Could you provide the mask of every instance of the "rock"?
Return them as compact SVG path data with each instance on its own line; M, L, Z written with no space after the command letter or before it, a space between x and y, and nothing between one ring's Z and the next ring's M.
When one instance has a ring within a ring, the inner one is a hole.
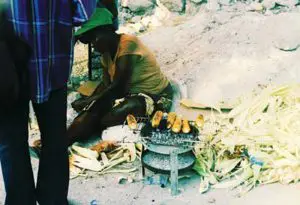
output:
M278 4L279 4L283 6L287 7L291 9L291 8L295 7L295 6L298 1L296 0L264 0L262 3L265 8L270 9L274 7L276 2Z
M131 26L134 30L136 33L140 33L146 31L146 27L140 23L134 23L136 24L132 24Z
M275 1L273 0L264 0L263 2L263 6L268 9L270 9L274 7L275 3Z
M209 11L217 11L221 9L221 7L217 0L210 0L210 2L209 0L205 6L205 8Z
M136 35L143 32L147 30L147 27L140 23L129 23L124 25L119 28L118 33L123 33L127 34Z
M160 0L160 3L166 7L169 11L174 12L182 12L184 7L184 1L182 0Z
M237 2L234 0L218 0L218 3L225 6L229 6Z
M151 19L151 23L150 21L149 27L153 28L157 28L162 26L163 25L161 20L156 17L154 17Z
M135 35L138 33L133 29L135 28L131 27L127 24L124 26L120 26L119 31L118 29L118 33L123 34L128 34Z
M207 2L209 1L205 0L189 0L192 2L196 4L208 3Z
M133 15L129 13L128 13L123 12L119 14L119 18L123 19L123 20L127 21L133 18Z
M210 200L209 198L207 202L210 204L215 204L216 203L216 199L214 198L210 198Z
M140 16L134 16L131 20L132 23L137 23L141 21L142 17Z
M151 22L151 17L149 16L144 17L141 21L141 24L145 26L146 27L148 27Z
M142 14L146 12L150 9L151 11L154 7L154 5L152 1L150 0L124 0L121 2L121 6L123 7L127 7L128 8L135 13L140 13Z
M186 4L185 10L185 14L189 15L193 15L192 16L197 14L199 11L201 7L202 3L195 3L191 1L188 1ZM204 0L205 2L207 1L205 0Z
M263 12L265 10L265 6L264 8L263 4L255 2L254 2L250 4L247 9L249 11L259 12Z
M160 21L160 22L168 20L172 16L172 12L171 12L163 5L162 4L159 0L157 0L157 2L158 6L155 8L154 13L152 17L151 23L152 25L153 21ZM153 24L157 24L161 24L159 23L158 22L156 23Z
M294 12L300 12L300 6L296 6L294 9Z

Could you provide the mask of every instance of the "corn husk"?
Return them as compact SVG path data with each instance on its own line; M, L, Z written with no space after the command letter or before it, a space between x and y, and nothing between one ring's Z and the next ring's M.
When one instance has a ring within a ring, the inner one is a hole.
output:
M99 157L99 153L95 151L91 150L87 148L80 147L75 145L72 145L71 150L72 148L72 152L73 150L76 154L81 156L92 160L94 159L94 160L98 158Z
M72 156L73 160L72 164L79 168L86 169L92 171L98 172L103 170L106 167L98 161L96 160L90 159L74 154Z
M137 153L136 151L136 147L134 143L124 143L119 147L109 153L102 152L100 153L101 157L101 161L98 160L99 152L95 151L89 149L76 146L72 146L71 150L71 154L69 158L70 160L70 174L71 178L75 178L83 175L82 172L86 170L97 172L101 174L118 172L123 173L130 172L134 169L125 170L121 169L115 169L111 171L116 166L125 162L131 162L135 161ZM107 150L102 148L97 150L99 151L101 150L103 151ZM105 146L100 145L103 147L107 147L105 142ZM97 146L98 149L101 146Z
M259 93L251 93L238 99L237 106L228 113L213 113L209 116L206 116L206 121L203 127L200 142L196 145L194 150L197 160L194 169L200 174L203 179L200 186L202 193L208 185L213 188L238 188L241 195L247 193L259 184L267 184L279 182L283 184L287 184L299 181L300 177L300 95L300 85L284 85L276 87L268 87Z

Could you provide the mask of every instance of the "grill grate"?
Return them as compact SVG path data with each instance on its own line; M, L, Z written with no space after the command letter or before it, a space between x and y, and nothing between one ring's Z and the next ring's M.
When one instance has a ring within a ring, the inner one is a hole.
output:
M167 123L167 119L162 119L160 124L158 128L153 128L151 124L151 119L148 117L136 117L136 120L138 124L137 129L136 129L132 131L136 134L140 134L141 139L143 143L150 143L154 145L174 146L179 147L192 147L195 142L199 141L198 138L199 132L197 128L195 126L191 125L191 132L189 133L175 133L171 131L172 130L166 128ZM125 121L123 125L124 126L128 123Z
M198 133L199 135L198 129L191 125L191 132L189 133L174 133L170 130L166 128L166 126L167 120L163 119L160 124L160 125L157 129L153 128L152 127L150 122L149 121L142 127L141 131L141 135L142 139L149 143L156 144L156 145L177 146L184 147L191 146L196 141L198 141L198 137L197 139Z

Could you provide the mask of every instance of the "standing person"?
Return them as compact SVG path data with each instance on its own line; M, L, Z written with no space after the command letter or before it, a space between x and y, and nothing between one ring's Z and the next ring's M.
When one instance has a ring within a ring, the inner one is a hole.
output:
M67 146L66 127L67 84L73 60L73 27L78 26L85 22L93 11L96 2L88 0L55 0L48 1L28 0L4 0L7 4L7 25L6 30L12 30L17 37L29 45L32 51L31 59L28 64L28 88L22 85L14 107L8 111L0 113L0 156L6 193L5 205L35 205L36 201L41 205L68 205L67 199L69 180L69 171ZM41 153L36 187L35 187L28 147L28 113L30 100L32 101L40 130L43 145ZM26 63L22 67L26 69ZM10 55L14 55L12 50Z

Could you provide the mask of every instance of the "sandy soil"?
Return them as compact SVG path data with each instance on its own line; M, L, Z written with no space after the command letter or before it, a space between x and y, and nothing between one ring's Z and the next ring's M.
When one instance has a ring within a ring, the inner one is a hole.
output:
M233 98L262 85L273 83L299 82L300 78L300 61L298 60L300 56L300 49L293 52L285 52L278 48L295 48L300 42L298 35L300 31L299 19L300 15L298 12L288 13L284 13L277 15L263 15L258 13L252 12L241 13L237 12L222 12L215 13L202 13L186 22L185 24L175 27L162 28L152 33L147 34L142 37L147 44L154 50L165 72L172 78L182 81L188 85L189 97L196 101L207 103L215 104L222 99Z

